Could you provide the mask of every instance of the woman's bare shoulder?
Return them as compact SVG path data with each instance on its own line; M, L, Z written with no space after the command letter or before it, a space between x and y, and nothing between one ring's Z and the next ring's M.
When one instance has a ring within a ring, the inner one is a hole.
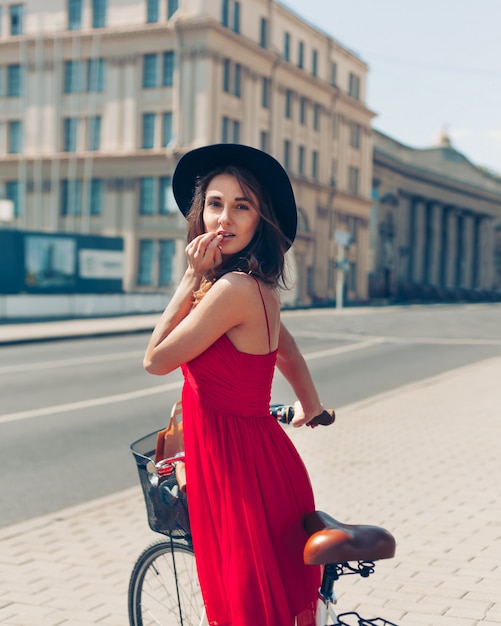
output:
M219 278L214 285L215 286L219 284L222 289L229 289L240 292L242 294L254 291L256 288L256 279L249 275L243 272L232 271Z
M232 271L226 274L216 282L223 281L220 287L230 289L236 294L242 297L256 298L260 299L260 294L267 299L279 301L279 295L277 289L254 276L241 272Z

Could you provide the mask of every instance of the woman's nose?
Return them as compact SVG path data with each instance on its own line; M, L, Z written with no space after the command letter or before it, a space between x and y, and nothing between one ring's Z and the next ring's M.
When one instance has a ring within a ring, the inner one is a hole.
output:
M226 224L230 222L231 220L230 213L227 207L224 207L221 212L219 216L219 223L222 224Z

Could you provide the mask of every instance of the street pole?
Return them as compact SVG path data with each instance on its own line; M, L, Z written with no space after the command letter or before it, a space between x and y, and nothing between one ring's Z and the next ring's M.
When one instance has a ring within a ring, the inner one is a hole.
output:
M344 278L344 250L345 250L343 245L337 245L337 267L336 290L336 309L343 309Z
M336 309L343 309L344 284L344 276L346 268L345 251L349 246L351 242L351 234L345 231L337 230L335 233L335 240L337 249L336 262L337 273L336 276Z

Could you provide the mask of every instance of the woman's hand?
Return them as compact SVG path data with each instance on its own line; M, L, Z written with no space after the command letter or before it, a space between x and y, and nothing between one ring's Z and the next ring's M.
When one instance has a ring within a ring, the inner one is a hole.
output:
M294 417L290 423L295 427L299 427L306 424L306 425L318 415L320 415L324 410L323 405L319 404L317 408L313 410L306 413L303 408L302 404L298 400L294 404ZM315 428L318 424L316 424L311 426L311 428Z
M209 232L198 236L187 245L185 251L187 257L188 265L195 275L202 276L222 263L222 255L219 245L223 237L214 232Z

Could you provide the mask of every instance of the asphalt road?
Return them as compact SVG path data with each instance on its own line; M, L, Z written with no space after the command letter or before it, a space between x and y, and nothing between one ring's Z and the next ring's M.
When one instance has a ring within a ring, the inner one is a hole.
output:
M182 379L179 372L158 379L143 372L141 362L147 334L26 344L0 347L0 527L118 491L137 484L135 465L127 447L132 441L165 425L171 404L179 397ZM328 309L285 312L283 319L296 338L306 356L325 405L341 410L344 405L471 363L501 354L501 305L445 306L346 309L340 313ZM292 402L291 390L278 373L272 390L274 402Z

